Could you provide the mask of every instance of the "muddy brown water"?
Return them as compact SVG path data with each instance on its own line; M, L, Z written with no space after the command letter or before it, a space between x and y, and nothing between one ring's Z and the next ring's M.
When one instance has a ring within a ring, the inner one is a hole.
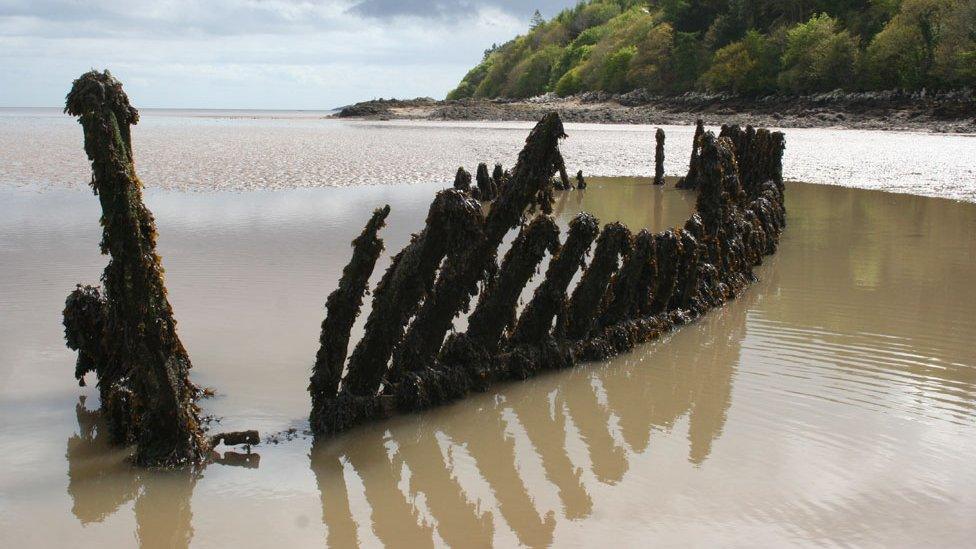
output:
M199 473L143 471L127 466L124 452L107 447L96 419L97 391L72 384L73 356L63 345L59 316L64 297L76 282L96 282L106 260L97 254L97 201L85 191L0 191L0 538L12 546L351 546L579 546L848 544L902 546L970 544L976 533L976 244L976 204L819 185L789 183L787 193L789 223L779 252L756 271L760 279L741 298L664 338L609 361L500 386L452 405L360 428L335 439L315 441L302 435L308 410L307 382L325 302L350 254L349 244L376 205L391 203L394 210L384 234L388 250L398 250L421 223L435 185L196 193L150 191L147 200L158 218L161 251L181 335L194 361L193 379L219 393L203 403L205 413L222 418L216 429L256 428L267 434L294 428L297 436L255 446L251 457L221 446L220 460ZM561 193L556 207L562 224L582 208L601 218L657 230L683 222L694 203L691 194L649 186L644 179L594 179L586 192Z

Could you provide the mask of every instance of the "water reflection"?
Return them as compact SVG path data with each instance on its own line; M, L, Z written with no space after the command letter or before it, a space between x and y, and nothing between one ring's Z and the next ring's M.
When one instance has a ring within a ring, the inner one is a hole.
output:
M622 482L634 458L654 449L653 432L671 432L684 417L687 427L689 463L699 465L708 459L715 441L721 436L731 402L733 380L746 330L747 312L763 291L755 287L732 307L715 312L702 321L670 336L697 338L700 346L653 344L606 363L543 376L521 384L509 384L460 406L474 407L459 414L443 408L413 419L396 420L386 427L369 426L340 439L315 441L311 451L311 466L318 482L330 547L362 542L356 533L365 527L385 544L424 547L441 540L451 546L491 546L509 531L517 543L534 548L552 545L558 522L583 520L594 515L593 488ZM349 500L349 488L362 482L370 519L368 524L359 524ZM555 494L556 505L548 504L550 491Z
M67 442L68 483L67 491L72 501L72 513L83 524L102 522L132 500L136 524L136 538L142 548L164 547L171 548L189 547L193 535L191 499L195 485L202 477L200 470L148 470L133 466L129 460L131 449L120 449L112 445L99 411L86 409L86 397L81 396L76 406L78 433L72 435ZM214 451L213 460L217 463L256 468L260 460L259 454L244 454L228 451L222 455Z
M0 539L26 540L23 545L130 545L158 532L162 544L297 545L416 545L489 546L597 544L733 545L746 538L764 546L811 542L915 546L972 544L976 503L976 412L976 284L976 210L968 204L790 183L788 193L790 219L780 251L759 271L760 280L744 297L634 354L474 395L461 403L363 428L332 441L283 444L265 449L261 469L210 467L203 479L130 470L122 453L101 442L95 414L73 406L77 389L68 386L73 358L64 348L57 312L74 281L96 278L105 261L97 255L97 226L76 197L46 194L31 200L0 199L0 309L0 452L5 458L0 488ZM401 216L389 226L388 249L400 249L435 187L342 191L158 196L171 288L200 384L217 386L226 397L205 402L208 412L240 422L227 428L282 429L307 413L307 359L315 353L322 304L348 256L348 245L372 205L390 201ZM567 193L556 209L564 219L583 208L639 226L670 226L686 217L680 193L594 178L585 193ZM264 223L249 218L255 210L268 215ZM306 527L292 519L319 516Z

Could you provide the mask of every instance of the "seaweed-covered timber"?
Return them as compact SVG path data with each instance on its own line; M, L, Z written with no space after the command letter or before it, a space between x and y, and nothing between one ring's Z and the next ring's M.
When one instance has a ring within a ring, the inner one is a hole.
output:
M583 174L582 170L579 170L576 175L577 186L575 187L579 190L584 190L587 185L585 180Z
M349 360L348 372L342 382L342 394L348 399L375 396L386 373L388 363L395 347L402 338L408 320L416 314L422 300L429 302L438 267L449 251L456 255L469 248L483 233L484 218L479 204L455 189L440 191L431 205L424 229L413 237L410 243L392 259L391 264L373 292L373 308L366 322L364 335L355 348ZM331 420L327 413L323 421Z
M507 174L501 163L495 163L492 173L492 181L498 194L502 193L507 180Z
M471 186L472 178L470 173L466 171L463 167L459 167L456 173L453 187L458 190L465 192L471 191Z
M631 248L631 233L627 227L618 222L607 224L597 239L593 258L576 287L568 304L565 321L559 323L559 331L565 330L564 335L571 340L581 340L588 334L594 323L611 277L618 270L618 256L627 256Z
M703 121L699 118L696 122L696 128L693 140L693 144L689 166L689 170L686 176L677 182L676 187L682 189L693 189L697 188L698 182L698 158L700 154L701 146L701 139L705 132Z
M209 451L209 442L204 436L195 401L200 391L189 379L190 360L176 332L176 322L167 296L160 257L156 253L156 231L154 218L142 201L142 185L135 172L129 127L139 121L138 111L131 106L122 86L109 72L90 71L75 80L66 100L65 112L77 117L84 130L85 150L92 166L91 185L101 204L103 233L100 250L111 258L103 274L104 294L91 287L79 287L68 296L64 313L65 334L68 346L79 351L76 377L81 381L85 373L92 370L98 379L102 410L114 441L121 443L136 442L135 462L145 466L172 466L201 463Z
M364 294L378 258L384 247L383 242L377 235L391 210L388 205L375 211L361 234L352 243L354 256L344 270L337 289L330 294L326 302L327 315L321 326L320 345L309 386L312 399L312 418L316 418L327 398L334 398L337 393L347 353L351 329L360 311Z
M487 165L484 163L480 163L477 168L476 176L476 180L479 191L480 199L486 201L495 199L498 193L496 185L489 175Z
M654 185L664 185L664 156L665 134L662 128L657 128L655 135L656 144L655 151L655 166Z
M509 184L492 206L483 224L484 233L469 246L462 247L456 258L449 258L442 269L435 288L418 312L394 358L392 370L395 376L403 370L417 371L427 366L438 352L455 316L467 310L470 297L477 293L477 285L494 269L497 250L507 232L520 224L526 211L538 208L544 213L551 214L553 197L551 188L547 183L553 173L564 164L558 148L558 140L565 137L561 120L554 112L543 118L531 132L513 170Z
M475 309L469 317L467 335L473 342L480 345L487 351L494 352L504 330L514 326L516 319L515 311L519 295L534 273L547 252L554 255L559 251L559 230L551 216L539 214L527 226L522 228L503 260L498 276L488 284L483 292Z
M583 212L572 220L562 246L550 213L553 179L562 162L557 143L563 132L559 117L550 113L533 129L514 169L486 217L467 217L445 207L446 193L457 193L452 200L464 200L464 195L453 190L439 192L424 229L395 259L374 293L373 311L338 391L330 385L311 417L313 431L321 435L335 433L363 422L446 403L500 380L521 379L540 371L570 367L583 360L603 359L655 338L738 295L754 278L752 268L775 250L785 222L781 160L785 144L782 134L727 126L720 137L704 130L698 135L693 170L698 174L696 211L682 227L654 234L642 229L635 237L621 223L609 223L601 232L596 218ZM518 298L546 253L553 254L540 285L519 315ZM499 269L495 259L504 235L537 208L543 211L523 226ZM447 336L455 317L465 312L480 283L482 290L466 331ZM594 255L569 299L569 286L595 240ZM450 237L463 244L442 245ZM453 231L437 231L450 224Z
M572 189L572 187L564 162L560 155L558 166L559 181L561 184L560 188L563 190L568 190Z

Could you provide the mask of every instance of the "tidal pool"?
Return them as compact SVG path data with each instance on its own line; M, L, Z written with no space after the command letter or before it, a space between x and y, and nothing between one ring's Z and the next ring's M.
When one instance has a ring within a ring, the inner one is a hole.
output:
M778 253L757 269L759 280L740 298L654 343L613 359L494 388L448 406L356 429L338 438L314 441L304 433L309 405L307 385L326 298L351 253L350 243L375 207L389 202L394 209L383 235L388 252L399 250L421 225L436 184L199 193L151 190L146 200L158 219L161 252L181 337L194 360L193 380L217 388L217 397L202 401L204 412L221 418L214 430L257 428L264 434L297 430L242 457L239 449L218 448L221 460L199 473L145 471L128 466L124 452L106 446L95 415L98 390L73 383L74 356L64 347L60 318L64 298L76 283L96 283L107 259L98 254L98 201L84 190L0 189L0 540L24 546L289 546L302 545L473 546L716 545L834 544L904 546L969 544L976 535L976 280L976 204L819 185L787 183L788 224ZM658 230L683 222L693 207L693 195L633 178L593 179L587 191L559 193L556 210L562 226L581 208L609 221Z

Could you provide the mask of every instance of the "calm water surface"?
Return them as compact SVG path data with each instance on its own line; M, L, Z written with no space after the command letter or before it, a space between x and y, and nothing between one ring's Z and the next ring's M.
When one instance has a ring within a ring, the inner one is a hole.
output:
M412 121L372 122L324 119L325 113L249 111L173 111L145 109L133 135L140 176L149 187L188 190L231 190L440 182L450 182L459 164L473 172L478 162L512 164L532 124L515 122L434 122ZM976 201L976 136L832 129L790 129L783 166L788 179ZM0 109L0 184L59 188L85 186L90 171L80 144L81 130L76 122L56 109ZM566 124L569 137L561 147L571 172L581 169L588 175L615 176L653 176L654 127L637 125ZM687 126L663 126L667 134L665 168L668 175L686 174L694 129L692 119Z
M667 337L612 360L506 385L449 406L362 428L332 440L299 439L257 446L247 462L218 448L225 459L198 474L149 472L128 467L124 453L107 447L94 414L98 392L72 383L74 356L64 347L59 319L64 297L76 282L96 282L106 260L98 255L97 200L84 190L0 189L0 538L19 545L180 547L362 545L412 546L583 546L840 544L902 546L969 545L976 535L976 258L976 204L819 185L788 184L789 223L779 253L758 269L759 280L742 298ZM157 217L170 294L198 384L217 387L218 397L202 402L206 412L223 418L217 429L304 430L309 405L306 388L325 301L350 253L348 244L377 205L390 202L394 209L384 235L388 250L398 250L420 225L437 184L255 191L246 193L150 191L146 200ZM694 197L638 179L600 179L584 192L561 193L556 209L563 224L582 208L602 218L659 229L684 221Z

